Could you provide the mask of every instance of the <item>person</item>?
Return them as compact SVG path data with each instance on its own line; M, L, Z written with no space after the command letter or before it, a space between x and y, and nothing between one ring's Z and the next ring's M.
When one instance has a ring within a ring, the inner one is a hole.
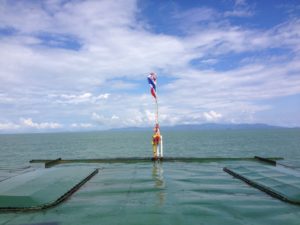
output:
M159 128L159 124L156 124L154 128L154 133L152 137L152 142L153 152L153 156L154 160L158 159L158 147L160 143L160 139L161 139Z

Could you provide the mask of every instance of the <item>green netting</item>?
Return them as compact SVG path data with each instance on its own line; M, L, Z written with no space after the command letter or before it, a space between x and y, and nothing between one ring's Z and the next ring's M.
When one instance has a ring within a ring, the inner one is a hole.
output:
M284 168L280 168L269 166L264 166L259 165L255 166L247 166L229 167L225 167L223 170L238 178L263 191L273 196L285 201L296 204L300 204L300 173L294 171L289 169Z
M74 163L133 163L152 162L154 158L145 157L147 158L139 157L126 157L128 158L122 157L124 158L108 158L80 159L63 159L59 158L54 160L44 159L34 159L29 162L32 163L45 163L45 167L48 168L59 164ZM207 157L203 158L195 157L163 157L165 158L160 158L159 161L170 162L183 162L190 163L188 162L203 163L211 162L226 161L239 161L243 160L256 161L257 159L253 157L225 157L227 158L221 157ZM265 160L278 160L283 159L280 157L270 157Z
M4 181L0 182L0 210L20 209L33 208L45 208L46 206L50 206L64 197L80 184L92 175L94 170L90 168L82 168L78 167L76 168L58 168L38 170L19 175L11 178Z
M272 198L257 190L241 183L238 179L233 179L221 170L225 166L232 167L238 165L250 166L260 164L255 161L219 161L204 163L166 162L161 163L156 162L101 164L63 164L56 168L74 168L74 173L78 171L80 167L101 167L101 175L96 176L66 202L50 209L28 213L0 213L0 225L40 224L79 225L85 224L92 225L112 224L121 225L147 225L151 224L168 225L209 225L213 224L232 225L264 225L268 224L277 225L287 224L292 225L299 225L300 209L298 205L287 204Z

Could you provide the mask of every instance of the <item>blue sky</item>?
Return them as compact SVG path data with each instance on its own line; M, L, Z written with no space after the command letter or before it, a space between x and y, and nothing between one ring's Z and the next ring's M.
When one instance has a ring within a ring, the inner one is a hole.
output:
M160 122L162 126L179 124L224 123L264 123L289 127L300 126L300 1L263 0L259 1L235 0L196 1L166 0L103 0L88 1L70 0L20 1L1 0L0 5L0 129L1 133L98 130L120 127L143 126L154 125L154 104L146 79L149 72L154 71L158 74L158 87Z

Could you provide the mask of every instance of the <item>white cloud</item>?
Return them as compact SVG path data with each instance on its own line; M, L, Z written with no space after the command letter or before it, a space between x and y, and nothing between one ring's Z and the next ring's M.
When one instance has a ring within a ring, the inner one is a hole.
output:
M76 95L72 95L62 94L60 97L64 99L71 100L69 99L74 100L75 98L75 101L83 101L81 100L85 101L85 100L90 98L93 95L90 93L82 93L84 94Z
M245 9L236 9L232 11L228 11L224 13L224 16L227 17L248 17L253 16L253 12L249 10Z
M113 120L118 120L120 118L118 116L114 115L110 118Z
M94 125L90 123L72 123L71 126L73 128L90 128L94 127Z
M7 96L7 94L4 94L0 93L0 104L5 104L13 102L15 100L11 97Z
M152 112L146 109L141 109L123 108L122 113L110 115L105 115L94 112L92 114L92 119L99 125L103 127L109 128L114 127L140 127L152 125L155 121L155 114ZM118 111L115 109L113 109L109 111Z
M216 112L212 110L208 112L204 112L203 114L204 118L208 121L215 121L213 122L220 120L218 119L222 118L222 114Z
M45 122L39 123L33 122L31 118L27 118L27 119L22 118L20 121L21 121L21 125L25 127L28 127L38 129L53 129L62 128L62 125L58 123L52 122Z
M106 100L109 98L110 94L108 93L106 93L98 95L95 96L94 94L87 92L80 94L59 94L61 95L54 94L48 95L49 98L54 99L54 101L57 103L70 104L78 104L87 103L91 104L95 103L100 100Z
M92 118L95 122L101 126L108 128L116 126L118 127L122 127L123 124L120 123L120 119L119 117L115 115L111 116L106 116L93 112L92 114Z
M0 123L0 131L2 130L6 131L11 130L16 130L20 128L20 125L13 123L10 122L6 123Z
M97 100L100 99L108 99L110 95L109 93L104 93L106 94L101 94L94 98Z
M202 22L212 21L215 20L221 16L221 15L219 12L212 8L206 7L201 7L197 8L193 8L180 13L178 12L175 14L175 18L179 19L185 22L183 23L186 25L188 25L189 24L193 26L197 23Z
M137 88L137 84L131 82L127 82L119 80L115 80L117 81L111 81L106 84L108 85L114 90L128 90L132 89Z
M246 0L235 0L235 6L242 6L246 5Z

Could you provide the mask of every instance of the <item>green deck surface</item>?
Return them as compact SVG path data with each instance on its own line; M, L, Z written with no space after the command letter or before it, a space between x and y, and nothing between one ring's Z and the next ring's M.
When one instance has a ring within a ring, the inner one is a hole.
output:
M63 203L51 208L41 211L35 211L23 213L0 213L0 225L48 224L71 225L80 225L84 224L93 225L147 225L151 224L168 225L208 225L212 224L233 225L264 225L268 224L277 225L287 224L292 225L299 225L300 206L280 201L244 183L228 174L223 172L223 167L233 168L239 165L249 167L262 164L256 161L221 161L194 163L178 162L106 163L78 163L57 165L57 169L69 169L75 173L79 172L85 168L101 167L101 173L94 177ZM49 190L48 194L53 191Z
M258 165L254 166L240 166L231 168L229 167L224 168L225 171L240 179L261 190L273 196L285 201L296 204L300 204L300 173L294 170L285 168L269 166Z
M93 170L90 168L54 168L50 169L45 169L37 170L22 174L0 182L0 209L9 208L32 208L39 207L50 204L56 201L92 173Z

